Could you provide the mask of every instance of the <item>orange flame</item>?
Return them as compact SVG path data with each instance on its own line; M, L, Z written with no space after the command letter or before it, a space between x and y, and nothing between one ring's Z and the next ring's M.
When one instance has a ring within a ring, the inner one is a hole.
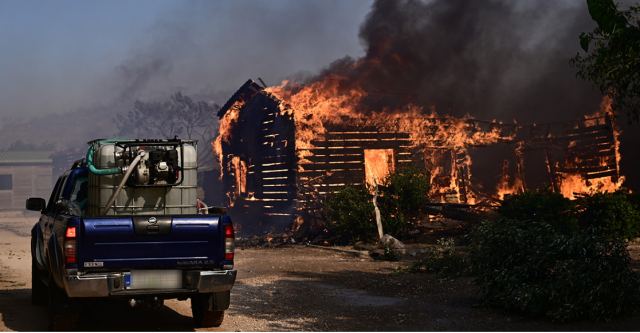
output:
M499 182L497 186L497 195L500 200L504 200L506 196L515 194L520 193L524 191L524 185L522 180L518 175L512 180L509 174L509 164L508 160L503 160L502 171L501 177Z
M372 126L383 131L409 133L411 147L424 152L424 161L430 173L432 187L429 194L441 201L476 203L478 196L472 190L471 158L468 152L469 147L489 145L501 142L514 142L518 126L514 123L511 127L495 120L488 122L476 121L472 116L455 117L438 114L434 108L426 110L419 106L409 105L397 109L374 112L359 109L367 93L355 83L350 83L346 77L333 74L308 84L301 85L286 81L277 86L265 88L265 92L278 100L281 114L292 117L295 125L295 142L299 171L303 171L315 147L314 142L323 140L329 125ZM567 197L573 199L576 193L587 193L595 191L615 191L621 187L624 177L620 176L618 168L620 160L618 139L620 132L614 128L616 175L588 180L579 173L572 174L568 173L559 174L553 170L559 168L558 162L551 162L547 156L547 168L560 192ZM382 182L395 168L392 149L373 149L364 151L365 182L370 185ZM507 161L503 163L501 176L495 190L494 198L503 199L508 195L524 191L523 168L524 142L517 142L516 147L516 172L509 176L509 165ZM220 133L212 144L221 164L223 160L222 145L231 141L231 129L237 123L240 109L244 106L244 101L237 101L220 120ZM601 110L594 115L586 117L579 126L583 127L600 126L601 119L612 119L611 100L605 98L602 103ZM577 157L570 161L563 161L565 165L581 166L582 161ZM598 163L603 167L612 165L605 155ZM579 149L577 140L568 142L568 149ZM243 168L234 164L235 171Z
M516 172L513 178L509 175L509 160L503 160L501 177L496 188L496 193L499 200L504 200L506 196L524 192L525 188L523 179L522 178L524 158L524 151L525 145L523 141L521 141L516 144L515 152L516 158Z
M223 175L223 153L222 144L225 143L227 144L230 143L231 137L231 132L234 125L239 120L240 111L244 105L244 102L239 101L235 101L234 103L220 120L219 123L219 132L217 136L212 143L212 147L216 156L218 156L218 161L220 165L220 179Z
M236 195L239 196L242 194L246 193L247 175L247 168L246 163L237 156L234 156L231 161L233 168L235 176L235 183Z
M296 146L300 160L304 162L309 153L309 149L314 148L312 141L322 137L326 132L325 124L344 124L366 126L374 126L383 130L409 133L414 147L451 149L463 157L456 159L456 163L462 165L464 172L455 167L450 168L450 186L435 189L439 194L455 193L456 201L475 202L475 195L470 192L465 194L466 200L462 200L460 186L462 182L470 182L471 176L470 168L472 163L470 156L465 152L468 145L485 145L503 141L511 141L514 134L506 135L501 132L501 123L494 121L488 131L476 128L470 115L460 118L439 115L432 109L426 112L419 106L411 105L395 110L383 110L383 112L361 112L357 107L366 95L365 91L359 88L341 89L341 85L347 79L334 74L323 79L300 87L283 80L282 85L266 88L266 91L272 94L281 101L281 109L286 113L292 113L296 126ZM433 178L445 170L435 169L430 171ZM376 177L368 175L367 182L371 183ZM378 173L371 170L366 170L371 175Z
M564 176L561 182L560 191L562 195L572 200L575 199L578 194L590 194L608 192L610 193L619 190L625 177L620 177L616 182L610 177L604 177L587 180L579 175L573 174L569 174Z
M377 185L382 184L389 175L395 171L394 159L393 154L394 154L393 149L364 149L364 159L366 182L370 187L374 187Z
M298 91L294 93L296 87L291 85L288 81L283 81L281 85L264 89L280 100L283 112L293 114L296 127L296 148L305 155L304 151L314 146L310 142L327 132L323 124L336 124L346 119L354 119L363 120L361 114L355 111L357 105L365 95L364 91L357 89L350 90L345 93L339 90L339 82L344 79L336 76L307 85Z
M560 191L566 198L575 199L577 194L592 194L598 192L614 192L620 189L626 177L619 175L619 168L621 157L619 150L619 138L621 131L617 129L612 121L614 114L611 104L612 102L608 96L604 96L599 111L591 115L585 116L581 125L585 127L590 127L602 125L606 125L610 120L613 133L614 151L614 163L610 163L608 156L599 156L599 166L615 165L615 176L607 176L588 179L577 173L573 174L569 173L561 175L560 184ZM572 161L568 161L567 165L576 165L581 162L578 157ZM569 148L575 147L577 143L575 140L569 143Z

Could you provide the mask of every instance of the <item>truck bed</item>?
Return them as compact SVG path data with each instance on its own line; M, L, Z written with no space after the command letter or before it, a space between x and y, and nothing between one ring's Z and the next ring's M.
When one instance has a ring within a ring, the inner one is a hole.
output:
M170 269L219 268L224 262L224 239L221 215L182 215L180 216L142 216L83 218L79 226L78 245L78 270L86 272L112 270L153 269L172 268Z

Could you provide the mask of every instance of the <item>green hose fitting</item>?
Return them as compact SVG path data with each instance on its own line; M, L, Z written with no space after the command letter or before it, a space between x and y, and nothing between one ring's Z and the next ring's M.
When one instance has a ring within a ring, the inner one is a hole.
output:
M86 160L87 165L90 172L97 175L109 175L118 174L122 173L122 169L118 167L113 168L101 169L96 168L94 164L93 163L93 157L95 149L94 150L94 145L91 145L87 151Z

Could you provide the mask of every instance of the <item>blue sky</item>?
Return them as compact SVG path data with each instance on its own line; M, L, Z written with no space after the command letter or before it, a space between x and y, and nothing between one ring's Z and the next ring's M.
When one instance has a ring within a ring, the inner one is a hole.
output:
M95 1L13 1L1 0L0 6L0 115L17 115L59 112L75 107L73 100L81 103L88 102L91 86L122 59L134 40L143 34L156 19L177 4L169 1L138 1L134 2L116 1L103 2Z
M363 52L358 37L358 28L369 9L370 1L326 1L295 1L289 0L267 1L173 1L168 0L104 1L34 1L0 0L0 117L20 117L57 112L71 111L98 103L107 103L123 85L122 70L143 67L145 59L158 58L165 66L162 75L154 73L134 97L149 98L178 89L202 94L209 90L229 90L248 78L262 75L272 82L294 72L306 70L317 71L333 60L346 55L358 56Z
M9 59L24 58L29 60L35 59L46 68L53 64L68 61L68 56L81 63L95 64L95 60L102 56L112 57L122 56L134 38L143 34L156 19L176 5L175 1L154 0L124 1L13 1L1 0L0 5L0 31L3 53L8 54Z

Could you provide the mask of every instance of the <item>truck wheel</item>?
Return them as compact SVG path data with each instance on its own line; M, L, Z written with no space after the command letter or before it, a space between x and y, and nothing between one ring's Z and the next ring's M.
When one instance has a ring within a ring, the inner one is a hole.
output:
M191 304L192 312L194 323L196 327L219 327L222 323L224 319L224 315L225 311L218 311L212 310L212 302L213 294L199 294L191 297Z
M36 264L35 258L32 257L32 266L31 275L32 289L31 300L33 305L46 305L48 300L48 294L47 287L42 280Z
M74 331L79 320L79 316L73 303L66 295L64 291L51 284L49 288L49 331Z

